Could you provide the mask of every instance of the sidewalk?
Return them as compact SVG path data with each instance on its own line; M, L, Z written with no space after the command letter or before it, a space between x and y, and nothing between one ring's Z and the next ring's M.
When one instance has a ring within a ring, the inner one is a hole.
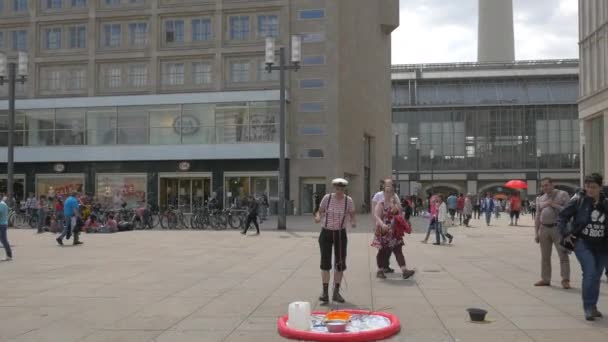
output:
M50 234L37 235L31 230L9 230L9 238L14 246L15 262L0 263L0 341L98 341L127 342L150 341L162 342L201 341L283 341L276 331L276 318L286 313L289 302L300 300L310 301L318 308L316 299L320 292L318 228L309 217L289 217L287 231L275 231L276 222L265 223L261 236L242 236L236 231L147 231L102 235L84 235L85 246L59 248ZM608 341L608 317L593 323L584 321L580 296L580 267L575 258L571 257L573 289L566 291L559 287L535 288L532 284L539 279L540 250L533 240L532 222L528 215L522 221L523 227L508 227L506 218L489 228L480 221L473 221L474 228L449 228L455 238L452 246L437 246L419 243L426 228L426 220L415 220L415 233L407 238L406 257L409 265L418 271L412 280L401 280L395 275L384 282L375 278L375 249L369 247L371 240L370 217L359 217L359 227L349 235L348 268L343 294L349 304L343 306L387 311L397 314L402 321L402 332L391 341L439 342L444 341L522 342L527 341ZM490 324L469 323L465 310L468 306L488 309ZM608 315L608 285L604 279L599 309ZM559 266L554 256L554 284L559 285Z

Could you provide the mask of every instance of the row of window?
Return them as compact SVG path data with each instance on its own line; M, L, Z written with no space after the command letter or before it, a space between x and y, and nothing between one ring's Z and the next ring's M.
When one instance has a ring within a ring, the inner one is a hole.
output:
M39 0L40 7L45 10L57 11L63 9L84 9L88 7L89 1L85 0ZM28 0L0 0L0 15L12 13L27 13L29 8L28 4ZM124 6L140 6L146 3L146 0L99 0L100 7L105 8L114 8ZM306 9L298 11L298 20L314 20L323 19L326 15L324 9Z
M580 71L581 75L580 90L582 97L587 96L597 92L608 87L608 25L604 25L602 28L595 32L587 39L580 44L581 62Z
M182 88L204 88L212 85L214 78L214 65L212 60L194 60L162 61L160 82L163 89ZM104 63L98 65L99 81L99 87L104 90L128 90L145 89L150 85L149 64L144 62L133 62L131 63ZM48 95L64 93L77 93L81 90L87 90L87 65L40 66L40 87L41 95ZM262 57L252 59L231 59L227 61L226 74L226 81L231 84L245 84L255 82L277 82L279 76L277 70L269 73ZM299 81L300 89L314 89L324 87L325 83L324 79L303 79ZM316 102L309 102L300 104L300 112L324 112L324 103Z

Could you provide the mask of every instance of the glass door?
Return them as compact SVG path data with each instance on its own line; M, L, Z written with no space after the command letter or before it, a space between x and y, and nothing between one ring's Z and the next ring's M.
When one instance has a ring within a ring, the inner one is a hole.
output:
M301 192L301 210L302 214L312 214L317 211L321 200L326 192L326 186L323 179L308 179L302 181Z

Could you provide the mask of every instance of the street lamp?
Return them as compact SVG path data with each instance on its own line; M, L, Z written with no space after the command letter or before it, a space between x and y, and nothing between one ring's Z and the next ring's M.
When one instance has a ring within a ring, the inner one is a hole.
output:
M13 205L13 199L14 195L13 191L14 179L14 147L15 113L15 90L17 81L24 85L28 75L28 56L26 52L18 52L18 62L8 62L7 56L3 53L0 53L0 86L8 83L9 90L8 95L9 108L8 119L7 166L7 194L9 207Z
M280 75L280 103L279 126L279 144L280 148L279 167L279 179L278 183L279 189L278 224L278 230L286 230L286 162L285 158L286 140L286 131L285 127L286 115L286 71L291 70L297 71L300 67L301 55L301 37L297 35L291 36L291 62L287 65L284 46L279 48L279 64L275 66L275 62L276 45L274 37L266 37L266 56L265 60L266 64L266 70L270 73L273 71L279 71Z
M540 163L541 155L542 157L542 152L540 148L537 148L536 154L537 174L537 194L540 194L541 190L540 189L541 183Z
M431 170L431 195L435 194L434 193L434 166L433 164L435 153L434 149L431 149L430 152Z

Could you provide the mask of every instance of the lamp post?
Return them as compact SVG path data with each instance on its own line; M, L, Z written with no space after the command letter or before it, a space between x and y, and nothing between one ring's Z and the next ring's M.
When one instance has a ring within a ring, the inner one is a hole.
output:
M419 182L421 181L420 176L420 141L418 138L416 141L416 165L417 177L417 181Z
M395 132L395 175L396 173L395 180L395 189L397 194L399 195L400 193L400 187L399 172L400 174L399 163L400 160L399 155L399 134Z
M435 194L434 193L434 158L435 154L434 149L431 149L430 152L431 170L431 195Z
M28 75L28 55L24 52L18 52L18 62L8 62L6 54L0 53L0 85L8 84L9 89L8 94L8 124L7 159L7 194L9 207L13 205L13 200L14 194L13 190L14 182L14 147L15 113L15 100L16 94L15 90L17 81L24 85Z
M275 37L266 37L266 56L265 60L266 64L266 70L270 73L273 71L279 71L280 75L280 90L279 145L280 152L279 161L279 177L278 184L279 188L278 225L278 230L286 230L286 157L285 157L286 143L286 71L291 70L297 71L300 67L301 53L301 37L294 34L291 38L291 62L287 65L284 46L279 48L279 64L275 66L275 55L276 51L275 44Z
M540 160L542 156L542 152L540 148L537 148L536 155L537 173L537 194L540 194L541 179L540 166Z

